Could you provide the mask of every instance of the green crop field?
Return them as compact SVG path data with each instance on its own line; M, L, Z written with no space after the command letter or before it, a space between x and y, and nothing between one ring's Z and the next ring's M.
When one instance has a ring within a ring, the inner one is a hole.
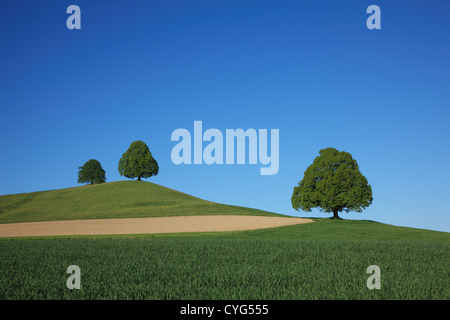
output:
M449 282L449 260L450 238L449 233L393 226L369 221L316 219L314 223L248 231L178 234L99 236L84 236L6 239L0 239L0 299L215 299L398 299L433 299L446 300L450 299ZM131 209L119 210L120 201L111 204L102 203L100 196L95 208L88 209L86 202L77 206L86 210L78 213L74 207L79 200L69 197L70 193L81 190L93 190L101 194L102 188L111 189L111 198L119 197L118 185L123 189L140 187L133 183L113 183L89 187L50 191L33 196L29 194L0 197L1 216L2 222L39 220L40 213L45 221L57 216L57 206L66 204L65 211L72 219L78 214L85 218L110 217L105 208L110 205L116 217L126 213L158 216L158 206L167 215L172 215L163 209L170 202L174 207L192 214L202 205L225 209L232 213L234 208L243 214L259 214L255 210L210 203L154 184L142 183L141 186L161 192L157 197L161 203L152 203L151 199L121 199L129 203L147 203L140 208L148 208L149 212ZM81 290L68 290L66 268L71 265L78 265L81 271ZM381 289L368 290L366 284L369 275L366 271L369 265L379 265L381 273ZM188 209L189 200L197 205ZM39 208L39 215L29 208ZM91 195L85 193L83 199L90 199ZM186 197L185 204L179 197ZM122 192L131 194L130 189Z

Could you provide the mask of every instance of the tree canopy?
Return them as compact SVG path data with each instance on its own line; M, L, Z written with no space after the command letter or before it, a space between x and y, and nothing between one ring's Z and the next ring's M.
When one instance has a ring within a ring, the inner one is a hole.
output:
M309 211L313 208L317 208L321 211L326 212L332 212L334 218L339 218L338 213L343 211L347 212L351 211L360 212L371 204L373 200L372 193L372 189L367 180L360 172L357 162L352 158L351 154L344 151L339 151L333 148L327 148L321 150L313 162L306 170L303 178L294 189L291 200L293 208L297 210Z
M148 178L152 176L156 176L159 172L159 168L157 162L153 157L147 145L142 141L133 141L127 151L124 153L119 161L118 169L120 174L128 178L133 179L137 177L139 181L143 178Z
M92 184L97 183L102 183L106 181L105 171L102 167L99 161L94 159L90 159L90 160L86 162L83 166L79 167L78 178L78 183L88 183Z

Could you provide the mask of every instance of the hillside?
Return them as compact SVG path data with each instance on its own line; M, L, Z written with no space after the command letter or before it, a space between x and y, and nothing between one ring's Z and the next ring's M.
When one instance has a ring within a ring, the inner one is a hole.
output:
M93 219L136 218L205 215L241 215L287 217L279 214L260 210L211 202L165 187L153 183L141 181L119 181L101 184L46 191L0 196L0 223ZM450 237L449 233L387 225L382 223L357 220L332 220L325 218L315 218L316 223L289 226L233 233L227 232L226 237L273 239L323 239L420 240L426 240L449 241Z
M278 214L249 208L220 204L208 201L174 190L153 183L141 181L119 181L64 189L0 196L0 223L64 220L85 219L152 217L196 215L210 215L223 214L278 216Z

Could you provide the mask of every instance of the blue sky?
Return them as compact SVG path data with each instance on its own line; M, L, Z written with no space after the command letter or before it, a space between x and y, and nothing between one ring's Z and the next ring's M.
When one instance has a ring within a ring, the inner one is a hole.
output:
M106 171L107 181L123 180L117 169L120 157L135 139L146 142L160 167L160 175L147 180L212 201L252 207L290 215L309 216L330 216L316 211L311 213L295 212L290 203L292 191L321 149L331 147L352 153L373 188L374 203L362 213L340 214L343 218L376 220L384 223L450 232L448 199L450 194L448 162L450 155L450 42L448 37L450 2L443 0L421 1L376 1L353 0L331 1L216 0L138 1L23 1L3 0L0 5L0 117L1 169L0 195L77 186L78 167L91 158L99 160ZM171 160L171 133L179 127L193 131L194 120L201 120L205 129L280 129L280 167L276 176L259 175L260 165L174 165ZM67 8L71 3L81 7L81 31L66 28ZM366 27L367 7L372 4L381 7L381 30L370 30Z

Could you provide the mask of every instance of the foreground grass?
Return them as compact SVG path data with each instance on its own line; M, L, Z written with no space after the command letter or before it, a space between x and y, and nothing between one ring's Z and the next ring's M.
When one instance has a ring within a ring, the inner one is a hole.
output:
M450 242L448 233L397 227L363 221L333 221L322 219L315 223L262 230L226 233L63 238L45 239L0 240L0 299L253 299L449 299L449 256ZM70 291L66 286L67 275L65 271L69 265L78 265L81 269L82 289ZM378 265L381 270L381 290L370 290L365 286L369 275L365 272L369 265Z
M198 238L182 239L76 239L0 241L1 252L0 299L7 299L449 299L449 285L448 244L437 242L428 243L417 241L296 240L204 239ZM82 289L70 291L66 286L66 268L71 264L79 265L82 273ZM368 266L374 264L382 268L381 290L369 290L366 286Z
M274 213L249 208L220 204L208 201L152 183L143 181L120 181L95 185L47 191L0 196L0 223L85 219L120 218L149 217L224 214L231 214L280 216Z

